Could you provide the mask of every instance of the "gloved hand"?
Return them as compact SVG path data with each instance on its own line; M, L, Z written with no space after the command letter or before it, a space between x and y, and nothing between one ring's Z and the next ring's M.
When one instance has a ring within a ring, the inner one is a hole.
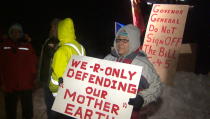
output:
M58 80L59 86L62 86L63 84L63 78L61 76Z
M135 111L139 111L141 108L144 102L144 100L142 96L138 95L137 94L136 98L130 98L128 103L129 105L133 105L133 110Z

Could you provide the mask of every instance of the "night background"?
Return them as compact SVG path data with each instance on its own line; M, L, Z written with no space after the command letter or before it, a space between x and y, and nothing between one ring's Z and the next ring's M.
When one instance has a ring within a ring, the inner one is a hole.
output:
M20 3L19 1L8 3L1 4L0 12L1 16L0 24L3 28L4 32L7 32L8 28L11 24L16 22L21 23L25 32L29 34L32 38L32 42L39 55L41 45L47 37L50 23L53 18L58 18L62 19L68 17L72 18L74 22L75 26L76 34L77 38L85 47L87 51L87 54L92 55L100 54L105 55L109 52L114 36L115 21L125 24L132 23L131 8L129 0L111 0L107 1L105 0L101 1L92 0L88 1L67 1L63 2L59 1L43 2L26 1Z
M101 58L108 54L112 45L114 37L115 23L116 21L123 24L127 24L132 23L132 19L131 6L130 0L90 0L86 1L22 1L9 1L1 3L0 12L1 17L0 22L0 27L5 35L7 32L10 25L17 22L22 24L24 31L32 37L32 43L39 57L41 46L47 37L50 26L50 23L53 18L58 18L62 19L68 17L72 18L74 22L75 26L76 34L78 41L83 44L86 49L88 56L101 57ZM189 10L185 28L183 43L194 43L198 44L198 64L202 62L208 63L210 58L204 52L209 51L210 33L209 29L210 25L210 15L209 4L208 0L185 0L185 2L177 2L177 4L187 4L195 6ZM145 4L141 6L142 12L145 18L145 22L146 24L150 13L151 6ZM165 4L166 3L172 3L173 0L166 0ZM199 70L203 70L202 68L207 66L201 65ZM206 72L208 68L204 68L205 71L197 71L200 72ZM146 0L148 1L155 2L155 0Z
M102 58L109 53L114 40L115 26L115 22L126 24L132 23L132 17L130 0L84 0L54 1L31 1L7 1L0 4L0 29L3 34L7 34L9 26L16 22L20 23L23 27L24 32L30 35L32 39L32 43L38 56L40 57L41 47L48 35L51 20L55 18L63 19L69 17L73 19L77 38L80 43L86 48L87 56ZM183 0L186 2L180 2L177 4L187 4L195 6L189 10L185 28L183 43L196 43L196 55L195 70L191 72L186 71L182 72L178 72L174 78L176 82L173 87L165 85L163 88L164 90L161 96L163 100L162 105L157 113L152 115L149 119L209 119L210 115L210 107L209 103L210 99L210 79L208 74L210 70L210 7L209 0ZM44 96L41 88L35 92L35 98L34 100L38 106L35 109L35 119L42 119L45 109L43 100L39 98ZM151 6L141 6L146 24L147 22L147 18L150 13ZM2 100L0 99L0 108L2 108ZM154 2L156 0L142 0L145 1L150 1ZM0 112L0 118L4 117ZM169 2L174 0L165 0ZM4 94L0 93L0 97ZM190 62L189 56L188 58L189 62Z
M23 25L23 30L31 36L33 45L38 55L40 54L41 45L47 37L50 23L53 18L58 18L62 19L68 17L72 18L75 25L76 35L79 42L83 44L87 51L87 55L92 56L97 56L102 57L106 55L110 52L110 48L113 42L115 29L115 21L119 22L123 24L127 24L132 23L132 19L131 6L130 0L90 0L86 1L25 1L8 1L1 4L0 11L1 17L0 22L0 26L4 33L6 33L10 25L17 22ZM189 10L188 17L186 23L184 36L183 43L189 43L193 42L199 44L200 50L202 50L199 57L203 57L202 59L207 59L203 53L204 51L209 50L210 35L209 30L210 17L209 2L205 0L185 0L185 2L176 2L179 4L189 4L195 7ZM150 13L151 6L144 4L146 5L141 6L142 12L145 18L145 23L147 23L147 19ZM174 0L166 0L165 4L166 3L170 3ZM146 0L153 2L156 0ZM208 60L204 61L208 63Z

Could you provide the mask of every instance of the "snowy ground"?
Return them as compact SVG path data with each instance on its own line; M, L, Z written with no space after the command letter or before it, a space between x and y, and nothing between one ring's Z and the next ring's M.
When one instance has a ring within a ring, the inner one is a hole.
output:
M161 97L161 102L159 109L157 109L156 113L155 113L148 118L149 119L210 119L210 77L208 76L200 75L196 75L192 73L181 72L177 72L175 77L174 80L175 81L173 86L171 86L163 85L163 91Z
M210 78L209 76L199 75L195 75L194 73L182 72L177 72L177 73L174 79L174 84L173 86L163 85L163 89L161 97L160 103L156 104L156 108L148 109L150 110L148 114L151 115L146 119L210 119ZM44 89L40 88L35 91L33 95L34 97L34 119L46 119L46 108L44 104L43 94L43 90ZM3 94L1 92L0 94L0 119L5 119L3 98ZM21 113L20 106L19 104L18 115L19 119L21 119Z

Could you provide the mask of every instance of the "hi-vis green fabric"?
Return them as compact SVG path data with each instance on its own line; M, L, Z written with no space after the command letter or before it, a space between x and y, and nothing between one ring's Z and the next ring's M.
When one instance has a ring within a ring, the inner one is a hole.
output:
M60 42L59 41L59 46L53 57L52 66L51 65L53 72L52 70L51 80L49 86L50 90L54 93L56 93L58 90L58 81L59 77L62 77L70 60L73 54L74 55L79 55L79 54L76 50L76 49L68 45L64 45L69 43L75 46L81 53L84 49L83 46L79 43L76 40L75 32L74 27L74 25L72 19L68 18L65 19L59 22L58 27L58 38Z

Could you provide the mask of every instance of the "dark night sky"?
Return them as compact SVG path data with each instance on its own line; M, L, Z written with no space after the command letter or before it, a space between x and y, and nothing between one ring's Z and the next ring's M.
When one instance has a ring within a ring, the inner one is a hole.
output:
M85 46L89 55L93 55L97 54L106 55L109 51L110 47L111 47L114 36L114 22L117 21L122 23L127 24L132 22L130 0L93 0L83 1L74 0L74 2L68 1L64 2L58 1L50 2L48 3L27 1L23 2L14 2L1 4L0 12L1 16L0 24L4 29L4 31L7 31L9 26L14 22L18 22L22 24L25 32L29 34L33 38L33 42L32 42L38 53L42 43L46 39L48 34L49 24L52 19L56 17L61 18L71 17L74 21L76 32L77 37L81 43Z
M6 32L11 23L18 22L22 24L25 32L31 36L33 40L33 44L37 51L37 54L39 54L42 42L47 38L49 26L50 21L55 17L60 18L71 17L75 23L76 35L79 40L85 47L89 56L103 55L103 56L109 53L112 42L114 38L114 22L117 21L124 24L132 23L130 0L73 0L62 2L64 1L37 1L33 2L28 0L23 2L17 1L13 1L2 3L0 5L0 14L1 16L0 21L0 25ZM196 7L189 11L189 16L187 20L185 32L184 37L189 40L184 40L186 41L190 40L204 45L209 44L209 40L210 38L209 34L210 13L209 6L205 0L191 0ZM202 39L199 37L204 37Z

